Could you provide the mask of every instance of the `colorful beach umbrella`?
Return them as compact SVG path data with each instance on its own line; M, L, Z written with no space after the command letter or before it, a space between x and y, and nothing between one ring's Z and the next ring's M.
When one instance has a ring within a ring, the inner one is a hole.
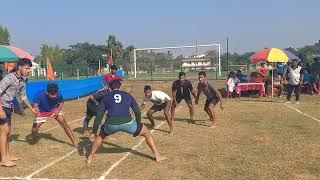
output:
M0 62L13 62L19 59L20 58L27 58L33 61L34 59L34 57L32 55L25 51L19 48L12 46L10 46L0 45Z
M266 48L259 51L258 51L249 58L252 62L262 62L266 61L271 62L290 62L293 60L301 61L302 60L290 52L285 50L283 50L276 48Z

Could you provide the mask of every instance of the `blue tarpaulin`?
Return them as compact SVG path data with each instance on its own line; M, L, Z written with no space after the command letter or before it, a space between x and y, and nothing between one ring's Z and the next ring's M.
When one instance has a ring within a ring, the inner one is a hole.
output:
M102 76L98 76L98 77L89 78L78 80L67 80L47 81L42 81L28 82L27 85L27 96L31 104L36 93L42 90L46 89L48 83L53 82L58 84L59 88L59 90L62 94L64 99L72 99L84 96L101 89L101 85L100 82L102 78Z
M96 77L89 78L77 80L63 80L49 81L45 80L43 81L39 81L27 82L26 87L27 92L27 96L31 104L33 101L33 97L34 99L35 94L42 90L46 90L48 83L52 82L57 83L59 87L59 91L61 92L64 99L74 99L76 98L85 96L94 92L102 88L100 83L103 76L98 76ZM124 75L124 70L120 70L115 73L123 77Z

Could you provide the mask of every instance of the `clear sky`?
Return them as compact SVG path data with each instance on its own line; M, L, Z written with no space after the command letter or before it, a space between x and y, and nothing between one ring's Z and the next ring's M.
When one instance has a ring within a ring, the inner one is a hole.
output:
M114 34L125 46L132 45L139 48L152 47L190 45L197 40L200 44L215 43L221 43L225 51L226 37L229 37L229 43L230 51L237 52L254 51L264 47L276 47L283 48L291 46L296 47L313 44L320 39L320 0L314 0L117 0L111 1L101 0L0 0L0 25L7 27L11 34L11 44L24 49L34 54L39 54L41 44L46 43L52 45L58 45L63 48L78 42L86 42L98 44L104 44L109 34Z

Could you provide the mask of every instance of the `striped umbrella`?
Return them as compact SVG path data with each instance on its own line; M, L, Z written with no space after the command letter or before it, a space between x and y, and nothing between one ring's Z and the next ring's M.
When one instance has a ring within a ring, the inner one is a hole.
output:
M294 60L300 61L302 60L290 52L285 50L283 50L276 48L266 48L258 51L249 58L252 62L264 62L266 61L274 63L275 62L290 62ZM272 70L271 80L272 82L272 86L273 88L273 68ZM274 93L272 88L271 95L273 98Z
M302 60L290 52L285 50L283 50L276 48L266 48L258 51L249 58L252 62L262 62L266 61L271 62L290 62L293 60L301 61Z
M33 61L34 59L34 57L32 55L21 49L13 46L8 46L0 45L0 62L13 62L19 59L20 58L27 58Z

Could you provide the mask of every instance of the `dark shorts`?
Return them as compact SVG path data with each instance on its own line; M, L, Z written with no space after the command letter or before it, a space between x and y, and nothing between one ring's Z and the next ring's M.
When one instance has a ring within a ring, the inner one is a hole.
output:
M207 110L208 109L210 104L213 104L215 106L219 101L219 99L217 98L213 98L211 99L207 99L205 104L204 109Z
M169 103L165 102L167 103L164 103L160 105L157 105L155 104L150 108L155 111L155 112L165 110L163 109L169 108L172 106L167 104Z
M113 125L107 124L105 123L101 128L100 135L104 136L108 136L120 131L125 132L129 134L132 134L134 138L135 137L139 135L142 129L143 125L134 120L131 121L131 122L123 124L117 125Z
M10 125L11 127L11 123L12 109L11 108L3 107L2 106L4 113L5 111L6 117L5 119L0 119L0 125L3 125L7 123L9 127Z
M98 106L92 105L88 105L87 103L87 109L86 116L88 117L92 117L97 115L97 112Z
M183 100L185 100L185 102L191 102L192 104L191 97L192 96L183 96L181 97L176 97L176 102L179 103Z

